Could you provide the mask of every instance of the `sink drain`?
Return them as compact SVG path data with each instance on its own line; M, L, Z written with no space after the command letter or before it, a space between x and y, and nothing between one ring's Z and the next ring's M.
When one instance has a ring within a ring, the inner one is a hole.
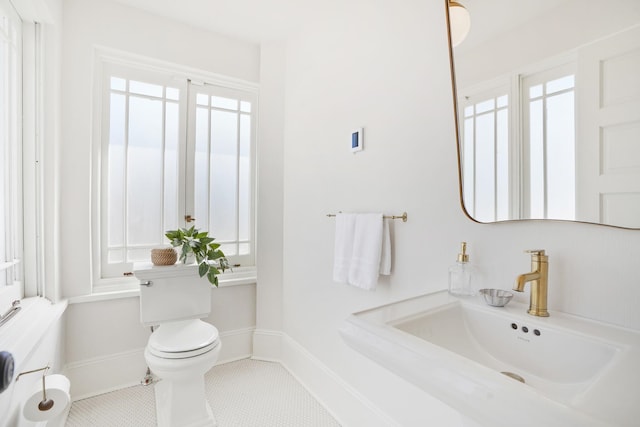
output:
M503 371L504 372L500 372L505 375L522 383L526 383L525 382L524 378L517 374L511 372Z

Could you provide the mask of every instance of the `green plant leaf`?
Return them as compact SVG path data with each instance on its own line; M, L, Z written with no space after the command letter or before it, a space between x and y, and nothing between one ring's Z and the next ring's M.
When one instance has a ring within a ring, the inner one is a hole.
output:
M180 260L185 264L188 255L193 252L198 266L198 270L200 277L206 276L209 282L218 287L218 280L217 275L224 271L229 265L223 252L219 250L220 244L214 242L215 238L209 237L206 231L201 232L193 226L189 228L180 228L176 230L170 230L166 231L165 236L169 239L172 246L176 247L180 247Z
M210 266L205 262L203 262L199 264L199 269L198 267L199 272L199 276L202 277L206 275L210 272Z
M215 286L218 287L218 278L215 272L213 271L216 269L210 269L207 275L207 278L210 283Z

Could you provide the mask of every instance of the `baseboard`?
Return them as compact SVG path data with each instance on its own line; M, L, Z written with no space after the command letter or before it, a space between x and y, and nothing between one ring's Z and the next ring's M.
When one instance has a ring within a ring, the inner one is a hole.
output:
M79 400L134 385L139 384L146 371L146 364L144 360L144 347L134 350L108 355L103 357L87 359L67 364L64 369L65 375L69 378L71 385L70 393L73 401Z
M262 329L255 329L253 336L253 350L252 359L273 362L281 362L282 358L282 332Z
M221 364L242 359L250 358L252 354L252 340L255 329L252 327L224 332L220 333L220 339L223 345L221 351L217 364Z
M344 427L352 426L357 427L365 425L369 427L380 427L399 426L399 424L382 411L310 353L296 341L287 335L282 333L281 337L282 347L282 356L281 363L332 415Z
M147 368L144 358L144 347L134 350L108 355L103 357L87 359L67 364L62 372L70 379L72 401L79 400L116 390L140 384L146 372ZM220 364L251 357L252 353L252 343L254 328L246 328L220 333L220 339L223 344L218 362Z

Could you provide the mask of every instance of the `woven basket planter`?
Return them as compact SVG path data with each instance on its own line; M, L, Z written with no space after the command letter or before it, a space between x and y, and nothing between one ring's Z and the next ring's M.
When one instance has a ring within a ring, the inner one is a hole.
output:
M177 260L177 252L172 248L160 248L156 249L151 249L151 260L154 265L160 266L173 265Z

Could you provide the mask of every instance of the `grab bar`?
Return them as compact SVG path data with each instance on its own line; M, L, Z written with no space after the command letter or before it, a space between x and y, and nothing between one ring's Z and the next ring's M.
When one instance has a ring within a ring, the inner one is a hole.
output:
M11 307L4 315L0 316L0 326L9 321L17 312L21 310L20 304L20 300L14 300Z

